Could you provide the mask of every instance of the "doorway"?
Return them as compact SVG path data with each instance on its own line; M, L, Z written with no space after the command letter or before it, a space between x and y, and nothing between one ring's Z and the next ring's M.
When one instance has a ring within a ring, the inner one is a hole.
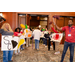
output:
M27 17L27 22L30 27L30 28L34 29L38 26L41 25L41 28L45 28L48 27L48 23L49 25L48 20L48 15L38 15L32 14L28 14Z
M20 24L24 24L25 26L26 22L26 14L18 14L18 27L20 27Z

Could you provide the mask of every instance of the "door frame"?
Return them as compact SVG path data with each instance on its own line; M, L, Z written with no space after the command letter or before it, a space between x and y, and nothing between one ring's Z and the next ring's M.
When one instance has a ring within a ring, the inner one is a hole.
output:
M49 27L49 23L51 18L49 17L52 15L48 14L44 14L42 13L43 14L39 13L36 14L36 13L24 12L16 12L16 27L18 27L18 14L26 14L26 25L27 23L27 15L29 14L38 15L48 15L49 19L48 18L49 22L48 20L48 26L46 27Z

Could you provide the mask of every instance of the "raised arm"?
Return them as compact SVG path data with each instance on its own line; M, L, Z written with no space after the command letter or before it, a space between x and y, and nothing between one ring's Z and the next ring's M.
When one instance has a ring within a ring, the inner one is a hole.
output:
M54 26L60 31L62 31L62 27L60 28L56 25Z
M60 31L62 31L62 26L60 29L56 24L54 20L53 21L53 22L56 28Z

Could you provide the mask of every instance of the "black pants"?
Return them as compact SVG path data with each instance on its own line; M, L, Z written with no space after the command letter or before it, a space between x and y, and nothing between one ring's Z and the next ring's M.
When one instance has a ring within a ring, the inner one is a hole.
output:
M49 37L48 44L48 51L50 51L50 46L51 42ZM53 42L53 50L55 50L55 42Z

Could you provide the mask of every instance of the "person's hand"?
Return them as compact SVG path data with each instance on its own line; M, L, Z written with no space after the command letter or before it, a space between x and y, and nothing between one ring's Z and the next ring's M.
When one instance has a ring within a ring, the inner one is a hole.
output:
M14 37L14 35L11 36Z
M50 26L51 27L53 27L52 23Z
M55 20L53 17L53 24L56 25Z
M21 35L18 35L19 38Z

